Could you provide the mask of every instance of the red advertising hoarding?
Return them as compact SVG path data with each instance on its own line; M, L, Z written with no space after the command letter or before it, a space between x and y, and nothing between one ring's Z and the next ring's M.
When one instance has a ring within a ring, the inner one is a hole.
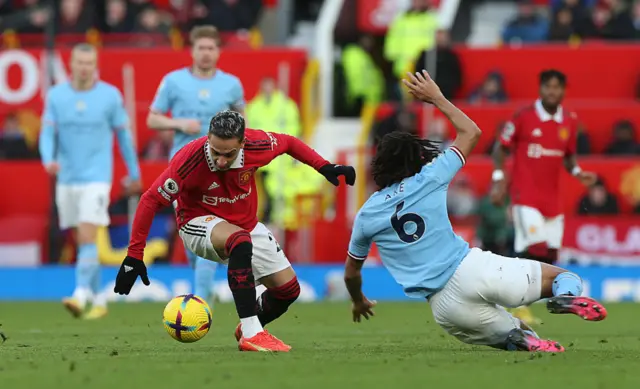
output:
M563 262L573 261L583 264L593 264L638 265L640 261L640 215L636 216L618 216L567 218L565 226L565 230L561 257Z
M132 121L136 124L138 144L143 145L154 133L146 128L145 123L149 105L163 76L173 70L190 65L191 60L189 51L174 51L168 48L142 50L128 49L104 49L99 52L99 78L116 86L123 93L125 102L133 107ZM10 112L19 112L23 126L32 127L26 131L38 133L39 129L39 118L43 104L43 98L48 80L46 76L47 60L45 52L41 50L2 50L0 54L0 118ZM219 64L220 68L239 77L243 83L247 100L253 97L257 92L260 80L265 76L279 78L279 74L288 74L285 83L290 95L294 100L299 101L301 93L301 79L306 67L307 60L305 51L286 49L264 49L266 50L234 51L223 52ZM69 78L68 64L70 52L65 50L56 53L52 60L55 81L59 82Z

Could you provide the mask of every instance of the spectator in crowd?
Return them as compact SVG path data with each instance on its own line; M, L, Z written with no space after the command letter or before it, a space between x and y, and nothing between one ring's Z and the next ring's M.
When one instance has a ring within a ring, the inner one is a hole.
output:
M586 196L585 194L580 201L577 213L581 215L613 215L619 212L617 200L615 196L608 191L604 182L600 177L593 186L588 188Z
M528 43L534 43L543 41L546 39L549 26L547 19L537 13L536 7L531 0L520 0L518 3L518 12L515 18L509 22L503 31L502 36L502 41L507 44Z
M634 27L635 33L635 37L636 39L640 39L640 0L636 0L634 4L633 3L632 14L632 22Z
M574 27L573 18L573 14L569 8L561 8L555 15L550 27L547 40L552 41L567 42L572 39L576 38L576 32Z
M193 24L212 24L217 27L219 31L226 31L249 30L257 24L262 7L262 0L209 0L207 1L197 1L194 7L195 19Z
M127 33L132 31L133 27L133 19L128 10L128 3L124 0L107 0L105 14L105 31L113 33Z
M574 34L582 38L591 37L594 33L594 25L592 19L592 10L597 1L595 0L555 0L552 6L553 13L556 14L563 10L568 10L571 14L571 25L573 33Z
M51 10L47 4L43 4L38 0L24 0L22 8L17 8L11 4L11 0L1 0L5 1L3 9L7 14L0 18L0 31L12 30L19 33L42 33L52 14Z
M585 130L584 126L580 123L578 124L577 143L577 154L582 155L591 154L591 144L589 136Z
M610 155L635 155L640 153L640 147L636 139L636 130L633 123L627 120L621 120L614 125L613 134L613 139L604 152Z
M173 139L173 131L157 131L155 136L149 140L141 154L141 158L150 161L158 161L165 162L169 157Z
M476 231L476 236L481 242L483 250L487 250L499 255L510 256L512 244L514 237L513 223L510 219L509 208L510 207L508 197L503 204L499 206L494 205L488 195L485 195L479 202L476 213L479 219Z
M382 72L375 62L371 54L375 44L373 36L365 34L360 37L357 44L349 44L345 46L341 57L344 74L345 84L345 97L346 105L345 110L348 115L352 117L359 117L361 113L362 107L366 104L376 104L380 102L384 95L385 80Z
M135 32L141 33L152 34L167 34L169 31L171 26L164 21L162 19L160 12L152 5L148 5L142 10L138 16L138 20Z
M463 218L473 216L476 210L476 203L477 203L474 191L467 176L463 173L456 176L452 181L447 192L447 209L449 214L453 217Z
M477 105L487 103L501 103L506 101L507 99L506 93L504 87L504 83L502 74L496 71L495 71L488 74L482 84L473 91L468 98L468 103Z
M384 57L393 64L393 73L399 80L410 69L411 65L423 50L430 50L434 47L436 30L438 29L438 14L431 9L432 0L412 0L410 9L406 12L397 16L390 25L385 38L384 51Z
M435 80L444 96L446 98L450 100L454 98L459 89L462 84L462 74L460 62L458 55L452 50L450 34L448 30L439 29L436 33L436 64ZM430 70L429 65L429 51L423 50L418 58L416 62L415 69L417 71L424 69Z
M415 113L411 111L410 106L402 105L399 109L395 110L392 114L385 118L374 124L372 130L372 142L374 147L377 147L378 143L385 135L394 131L400 131L417 134L417 122Z
M37 154L28 147L24 132L21 128L18 117L15 113L10 113L5 118L3 125L0 129L0 159L5 160L11 160L30 159L37 158Z
M449 129L448 122L444 118L440 117L434 117L426 124L428 125L427 134L426 138L431 141L435 142L439 142L439 149L444 152L447 148L451 145L452 141L449 136Z
M83 0L61 0L58 18L57 29L57 33L85 33L94 26L94 4L92 1L86 2Z
M594 14L594 23L596 27L598 37L610 40L624 40L633 39L636 33L631 16L631 13L624 0L605 0L604 3L609 7L596 7Z

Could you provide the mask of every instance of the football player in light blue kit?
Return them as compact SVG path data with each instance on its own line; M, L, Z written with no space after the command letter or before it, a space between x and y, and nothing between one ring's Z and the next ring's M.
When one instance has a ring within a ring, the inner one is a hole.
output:
M136 153L129 128L129 118L124 108L121 94L117 88L107 83L96 80L97 54L95 48L87 44L81 44L74 47L71 57L71 81L58 84L48 91L43 114L39 145L42 161L48 174L57 175L56 200L60 229L75 228L78 246L76 268L76 287L72 297L63 299L64 306L76 317L83 316L87 303L92 302L91 310L83 317L89 319L97 319L107 314L106 297L100 290L100 266L96 241L98 228L108 226L110 221L108 210L112 181L114 132L128 171L130 184L128 188L130 192L140 191L140 172Z
M193 65L168 73L161 82L151 107L147 122L149 127L158 130L175 130L171 159L183 147L191 141L207 134L210 119L222 110L231 109L243 113L245 101L242 85L237 77L216 68L220 53L218 32L214 26L197 26L190 33L192 48ZM195 268L195 294L205 299L210 300L217 263L199 257L187 249L187 256L190 262ZM217 183L212 183L212 190ZM170 111L171 117L167 116Z
M438 144L401 132L390 133L381 140L372 164L373 178L379 188L365 203L358 213L354 223L345 270L345 281L353 302L353 318L356 322L373 315L374 301L369 301L362 292L361 268L372 243L376 244L383 263L409 297L428 299L435 320L443 329L463 342L511 350L561 352L565 349L556 342L539 338L536 333L506 311L502 306L515 307L549 297L547 308L553 313L572 313L592 322L606 318L606 309L593 299L581 297L582 281L577 275L564 269L538 262L504 257L474 248L454 233L447 214L446 198L449 183L462 167L482 133L473 121L443 97L434 81L424 72L411 74L403 81L413 96L424 102L434 104L456 128L457 136L452 146L442 153L438 152Z

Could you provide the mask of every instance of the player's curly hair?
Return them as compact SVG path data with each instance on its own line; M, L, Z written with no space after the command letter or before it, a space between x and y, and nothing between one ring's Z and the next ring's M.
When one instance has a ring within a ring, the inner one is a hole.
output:
M377 150L372 162L372 173L374 181L379 188L382 189L400 182L404 179L419 173L423 166L431 161L439 155L439 142L427 140L406 132L394 131L384 136L378 145Z
M211 120L208 133L222 139L229 139L236 138L240 140L244 140L245 124L245 120L241 114L235 111L229 110L224 110L215 115Z

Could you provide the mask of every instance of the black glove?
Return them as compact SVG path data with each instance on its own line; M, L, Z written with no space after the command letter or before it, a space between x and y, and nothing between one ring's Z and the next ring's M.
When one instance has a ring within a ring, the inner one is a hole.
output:
M115 283L114 292L123 295L128 295L139 275L144 285L151 285L147 275L147 270L143 261L129 256L127 256L123 261L118 272Z
M335 186L339 185L338 176L344 176L345 180L348 185L353 186L355 182L356 176L355 170L352 166L348 166L331 164L327 164L317 171L324 176L327 180Z

